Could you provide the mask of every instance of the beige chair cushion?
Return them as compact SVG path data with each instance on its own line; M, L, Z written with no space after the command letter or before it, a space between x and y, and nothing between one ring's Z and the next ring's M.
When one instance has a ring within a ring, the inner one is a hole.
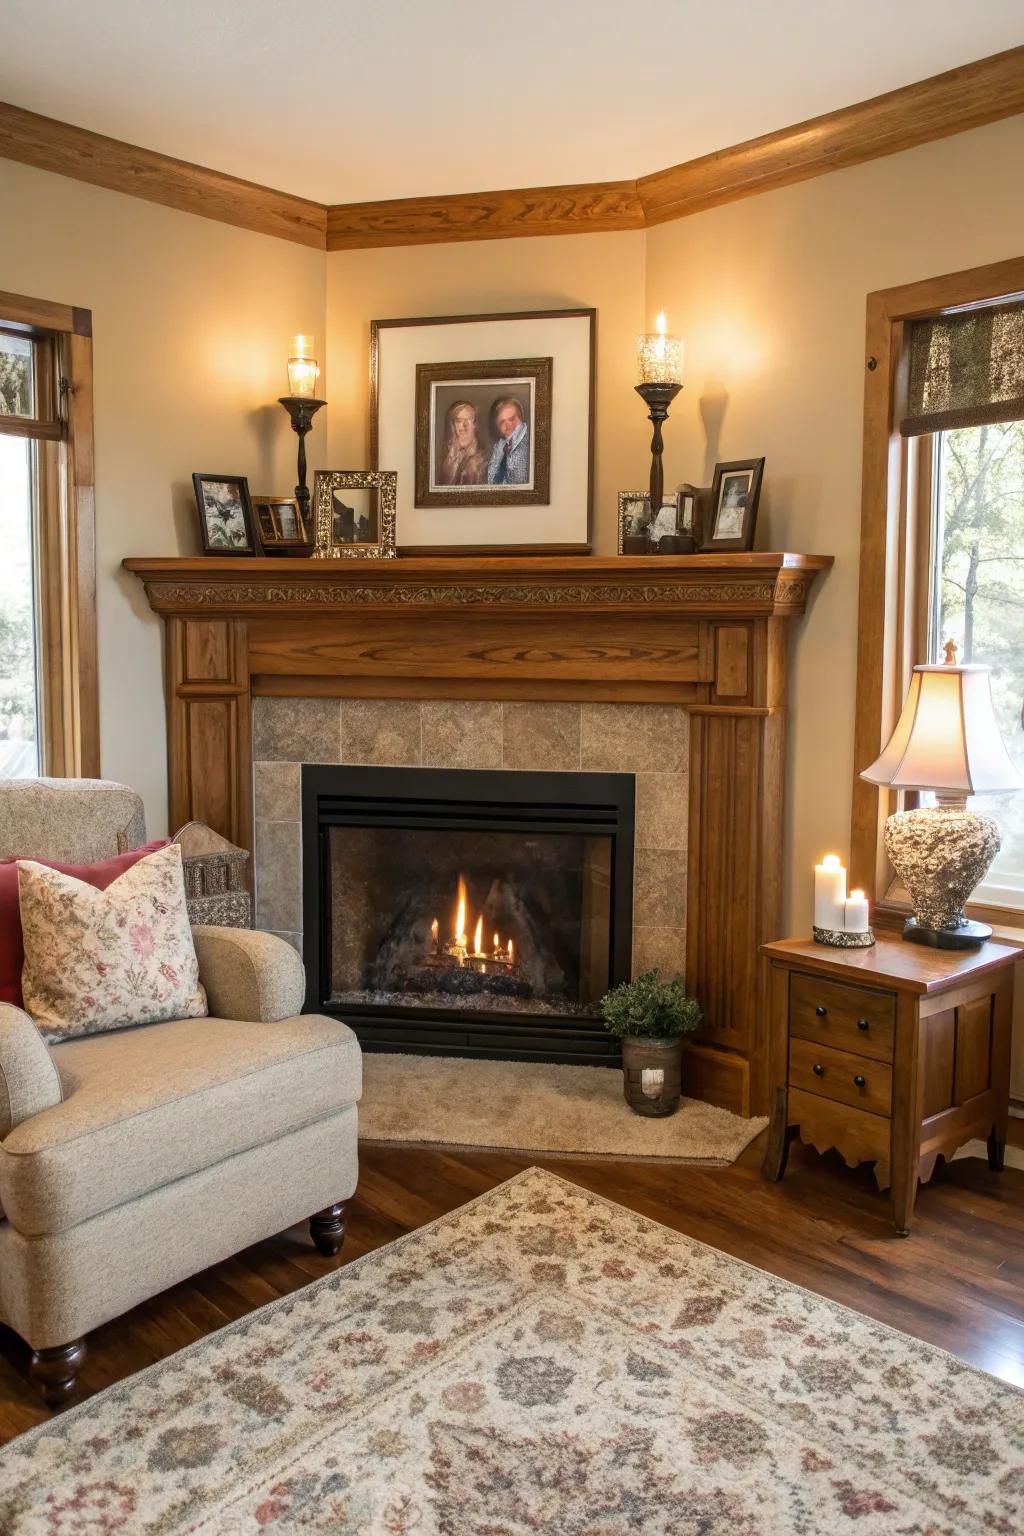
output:
M56 1232L257 1145L261 1145L357 1102L361 1093L361 1058L357 1039L346 1026L314 1014L269 1024L216 1018L184 1019L68 1041L51 1049L64 1086L65 1100L21 1123L0 1146L0 1203L13 1225L27 1236Z

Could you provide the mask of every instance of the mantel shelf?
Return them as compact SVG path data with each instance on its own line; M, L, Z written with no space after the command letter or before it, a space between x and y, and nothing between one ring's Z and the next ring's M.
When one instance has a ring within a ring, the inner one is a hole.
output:
M801 613L815 575L832 565L832 557L770 552L666 557L529 557L405 558L384 560L215 557L153 557L125 559L124 566L144 582L152 608L162 614L221 613L236 615L332 613L356 606L365 610L499 608L505 610L658 612L755 617Z

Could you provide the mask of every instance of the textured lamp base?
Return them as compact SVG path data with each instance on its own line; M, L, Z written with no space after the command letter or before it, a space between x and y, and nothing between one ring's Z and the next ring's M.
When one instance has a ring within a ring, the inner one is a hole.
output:
M940 949L959 950L979 947L992 937L993 929L987 925L966 918L960 925L934 928L927 926L912 917L906 920L903 937L908 941Z
M938 948L963 949L976 948L992 935L990 928L968 920L963 909L971 893L985 876L1000 846L998 827L990 818L957 806L936 806L891 814L885 824L885 847L893 867L909 893L914 915L905 926L904 939Z

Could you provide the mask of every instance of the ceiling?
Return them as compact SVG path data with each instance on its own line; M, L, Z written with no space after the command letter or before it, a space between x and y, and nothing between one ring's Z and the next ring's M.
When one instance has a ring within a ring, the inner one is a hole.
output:
M447 0L143 0L0 0L0 100L114 137L325 203L633 178L1018 45L1024 40L1021 0L749 0L507 0L497 5Z

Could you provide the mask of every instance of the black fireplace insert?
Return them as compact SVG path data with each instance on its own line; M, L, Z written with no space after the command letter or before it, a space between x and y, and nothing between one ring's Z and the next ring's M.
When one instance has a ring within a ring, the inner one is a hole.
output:
M599 1001L608 988L629 977L631 958L634 816L634 778L631 774L524 772L303 765L302 774L304 945L308 1008L344 1019L368 1049L570 1062L616 1062L619 1049L600 1024Z

